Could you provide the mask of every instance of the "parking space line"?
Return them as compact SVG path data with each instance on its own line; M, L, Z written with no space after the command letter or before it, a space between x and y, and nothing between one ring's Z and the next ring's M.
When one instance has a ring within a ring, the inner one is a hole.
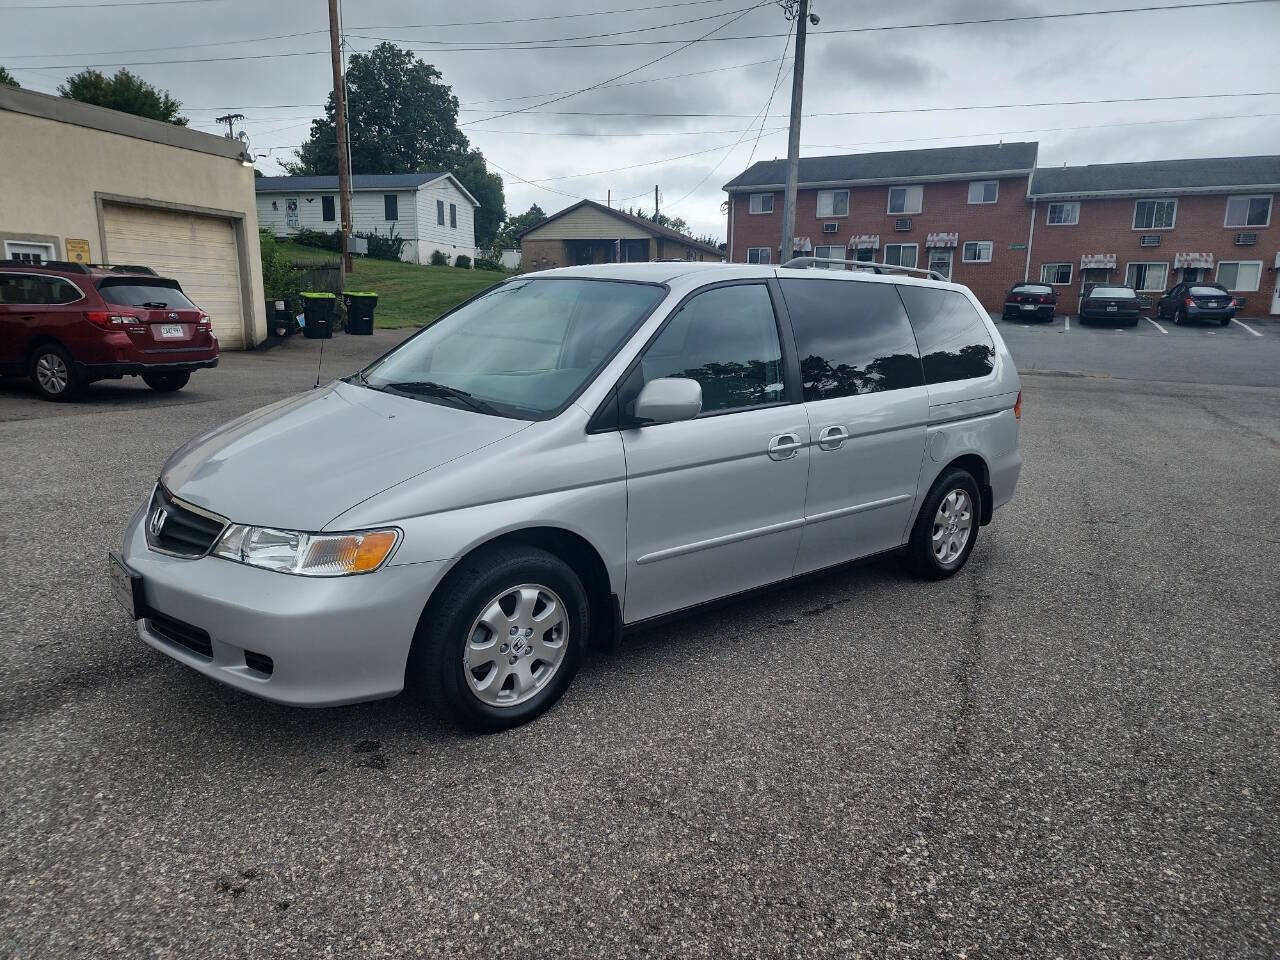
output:
M1163 334L1167 335L1168 331L1159 323L1153 319L1149 317L1145 317L1145 319L1159 330Z
M1233 318L1232 322L1237 324L1242 327L1251 334L1257 337L1261 337L1262 334L1248 325L1237 319Z

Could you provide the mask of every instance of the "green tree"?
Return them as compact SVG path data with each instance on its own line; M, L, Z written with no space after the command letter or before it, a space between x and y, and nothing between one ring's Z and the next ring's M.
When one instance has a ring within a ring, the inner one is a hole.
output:
M87 69L68 78L57 90L63 97L185 127L189 119L179 115L182 104L165 91L148 83L122 67L114 76L109 77L95 69Z
M520 245L519 234L535 224L546 218L546 214L541 207L534 203L526 212L507 219L502 225L495 239L494 247L498 250L513 248L519 249Z
M350 149L353 173L388 174L440 170L451 171L482 205L476 212L475 230L477 246L488 247L506 214L502 179L487 170L481 152L472 148L457 124L458 101L435 67L418 59L413 52L385 41L368 52L351 56L347 72L348 125L351 133ZM283 165L293 175L332 175L337 172L336 107L331 92L322 117L312 122L309 140L297 151L297 160Z
M6 85L16 87L21 87L18 82L7 69L0 65L0 85Z

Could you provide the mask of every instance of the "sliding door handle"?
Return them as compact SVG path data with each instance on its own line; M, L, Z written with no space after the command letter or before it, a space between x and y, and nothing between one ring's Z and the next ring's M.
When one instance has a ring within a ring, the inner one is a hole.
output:
M782 461L794 457L803 445L801 439L795 434L788 433L773 437L769 442L767 450L769 457L777 461Z
M819 434L819 447L823 450L830 451L839 449L849 437L849 431L841 425L832 425L822 429Z

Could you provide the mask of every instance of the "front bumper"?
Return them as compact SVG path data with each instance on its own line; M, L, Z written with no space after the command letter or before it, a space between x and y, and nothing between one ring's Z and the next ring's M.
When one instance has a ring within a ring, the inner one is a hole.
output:
M143 592L148 609L207 633L210 655L204 656L171 639L172 632L146 618L138 621L139 636L149 645L205 675L255 696L285 704L307 706L337 705L396 695L403 687L406 662L414 632L427 599L448 568L447 560L390 566L371 574L331 578L309 578L276 573L213 557L181 559L149 550L138 514L127 529L122 554L129 566L143 577ZM269 676L246 661L246 652L272 658L273 668Z

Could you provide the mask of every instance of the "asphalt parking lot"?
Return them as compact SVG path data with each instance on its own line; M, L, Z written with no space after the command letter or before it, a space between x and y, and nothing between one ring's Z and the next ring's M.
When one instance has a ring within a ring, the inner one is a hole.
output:
M261 354L231 355L178 394L160 397L133 381L95 386L84 404L43 404L24 383L0 381L5 602L0 610L0 784L0 955L24 957L542 957L743 956L1268 958L1280 942L1280 715L1277 676L1280 435L1280 326L1243 330L1068 330L1061 317L1047 328L1001 325L1024 375L1023 472L1016 499L983 530L970 566L951 582L918 584L887 560L835 573L627 637L618 653L592 656L564 700L543 719L515 731L477 738L425 721L405 698L319 712L275 707L213 684L143 645L109 595L102 563L169 452L196 432L315 382L318 344L301 340ZM338 338L326 345L325 377L347 373L404 334Z

